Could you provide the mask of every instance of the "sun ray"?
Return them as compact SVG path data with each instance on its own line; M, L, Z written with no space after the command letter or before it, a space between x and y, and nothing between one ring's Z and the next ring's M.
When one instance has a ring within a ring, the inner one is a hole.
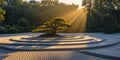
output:
M69 31L67 32L76 32L78 27L80 28L79 25L81 22L81 20L79 20L81 15L83 14L81 12L80 15L79 13L73 21L71 25L73 26L67 30Z
M65 30L63 31L65 32L69 32L69 33L73 32L71 33L76 32L85 32L86 30L86 23L87 25L86 17L85 8L80 8L82 9L72 11L72 12L67 14L63 16L69 24L71 24L72 27L68 28Z

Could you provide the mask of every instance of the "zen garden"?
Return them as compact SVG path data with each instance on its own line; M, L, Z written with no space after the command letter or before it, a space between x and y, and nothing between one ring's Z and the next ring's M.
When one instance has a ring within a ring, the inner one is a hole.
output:
M0 0L0 60L120 60L120 0Z

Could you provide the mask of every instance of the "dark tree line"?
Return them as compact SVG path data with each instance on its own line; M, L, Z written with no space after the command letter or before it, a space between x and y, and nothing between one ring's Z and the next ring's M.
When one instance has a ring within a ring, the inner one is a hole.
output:
M78 6L73 4L71 5L66 5L65 3L61 3L57 0L43 0L40 2L39 2L32 0L28 2L27 0L27 2L20 0L5 0L7 1L3 4L2 8L3 6L3 10L4 8L7 12L5 16L5 20L3 24L10 25L14 25L18 24L18 21L19 19L24 17L25 18L30 22L30 25L37 26L38 26L47 21L52 19L52 18L61 16L70 12L78 8Z
M52 18L62 16L74 10L78 9L78 5L73 4L69 5L65 4L66 3L61 3L57 0L43 0L40 2L39 2L32 0L26 2L22 0L3 0L4 1L5 1L2 5L0 1L1 6L0 4L1 9L0 9L2 12L2 9L6 11L5 18L6 19L1 18L2 22L2 24L1 25L7 29L8 27L12 26L12 29L9 31L13 30L17 30L17 29L21 31L21 30L25 30L25 33L28 28L29 32L33 27L30 27L30 29L27 27L25 26L39 26L48 21L54 19ZM87 16L87 32L102 32L109 33L120 32L120 1L118 0L83 0L83 6L84 4L87 8L88 13ZM25 25L23 26L20 25ZM4 30L3 27L2 29ZM1 2L2 0L0 0Z
M88 19L86 20L88 20L88 24L87 27L88 25L87 30L88 28L89 32L100 32L111 33L120 32L120 1L118 0L94 0L94 2L92 5L91 2L90 2L86 4L88 9L88 13L89 11L88 15ZM84 4L85 6L85 3Z
M1 5L0 6L1 7L2 7L2 9L0 8L0 13L2 10L3 9L7 12L5 13L7 14L0 15L0 21L2 20L1 24L2 26L0 28L0 33L17 33L26 32L30 32L37 27L48 21L54 19L52 18L62 16L78 8L78 5L73 4L69 5L65 4L66 3L61 3L57 0L43 0L40 2L39 2L32 0L28 1L18 0L3 0L5 2ZM1 3L2 0L0 0L0 5ZM4 15L4 16L3 18L3 15ZM2 19L1 17L2 16ZM4 18L5 17L5 20Z

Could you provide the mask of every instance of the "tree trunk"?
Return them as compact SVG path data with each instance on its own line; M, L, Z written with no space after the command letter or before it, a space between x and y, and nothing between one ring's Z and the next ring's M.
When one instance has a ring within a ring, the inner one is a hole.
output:
M56 36L56 34L57 32L55 27L54 27L51 33L51 35Z
M52 34L55 36L56 36L56 29L54 29Z

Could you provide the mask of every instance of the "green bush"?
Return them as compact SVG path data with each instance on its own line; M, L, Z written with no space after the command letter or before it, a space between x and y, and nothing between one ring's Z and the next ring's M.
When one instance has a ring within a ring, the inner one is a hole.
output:
M12 26L8 25L3 26L7 29L8 29Z
M18 25L21 27L28 27L29 25L29 21L27 19L23 18L22 18L20 20L19 18Z
M33 28L34 29L36 28L34 26L22 27L21 27L17 25L13 26L13 27L9 25L5 25L4 27L0 27L0 34L15 33L19 33L26 32L32 32Z
M20 33L24 32L24 28L17 25L16 24L15 28L19 29L19 33Z
M33 30L37 27L33 26L29 26L28 28L28 32L32 32L32 30Z
M12 27L8 29L8 33L19 33L19 29L15 28L16 27Z
M113 31L109 29L107 30L102 31L106 34L112 34L113 32Z
M4 34L7 33L7 29L1 26L0 29L0 34Z
M34 29L36 28L33 26L29 26L27 27L22 27L24 30L24 32L32 32L33 28Z
M113 25L109 27L105 27L103 30L104 33L107 34L112 34L118 32L116 31L117 29L116 25Z

